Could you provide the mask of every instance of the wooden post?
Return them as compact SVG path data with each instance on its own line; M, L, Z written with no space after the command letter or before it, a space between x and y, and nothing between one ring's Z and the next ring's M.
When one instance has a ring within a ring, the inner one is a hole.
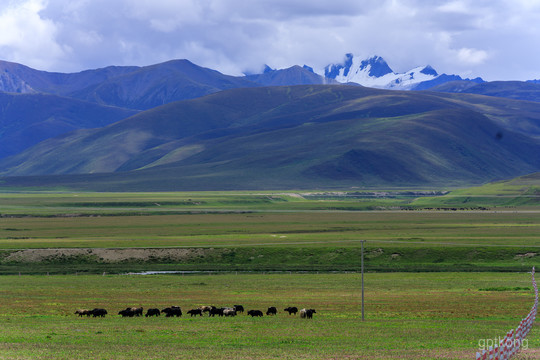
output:
M365 240L362 240L361 243L361 292L361 305L362 321L364 321L364 244Z

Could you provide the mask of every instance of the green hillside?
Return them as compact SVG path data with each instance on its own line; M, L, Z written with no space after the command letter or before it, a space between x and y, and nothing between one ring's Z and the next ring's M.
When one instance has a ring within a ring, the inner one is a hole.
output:
M536 207L540 205L540 172L531 174L508 180L489 183L481 186L456 190L451 192L445 196L434 198L420 198L414 201L411 205L418 207L455 207L459 208L464 207L522 207Z
M428 89L433 91L478 94L482 95L530 101L540 101L540 85L532 82L514 81L495 81L479 83L480 84L470 81L451 81Z
M519 176L540 170L540 144L534 132L540 128L540 104L498 99L474 95L387 91L348 86L296 86L228 90L201 98L173 103L150 110L100 129L80 131L69 136L48 140L23 153L0 162L3 176L40 175L35 178L4 179L4 183L49 184L115 190L196 190L324 188L375 186L463 186ZM61 177L46 177L42 175L61 175ZM526 129L534 129L528 136Z
M0 158L16 154L46 139L64 134L78 129L102 127L136 114L134 110L99 105L75 99L46 94L17 94L0 92Z

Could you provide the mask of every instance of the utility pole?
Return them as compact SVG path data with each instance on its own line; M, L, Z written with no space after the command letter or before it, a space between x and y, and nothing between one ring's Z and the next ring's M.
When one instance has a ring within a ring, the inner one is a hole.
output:
M365 240L362 240L361 243L361 292L361 311L362 321L364 321L364 246Z

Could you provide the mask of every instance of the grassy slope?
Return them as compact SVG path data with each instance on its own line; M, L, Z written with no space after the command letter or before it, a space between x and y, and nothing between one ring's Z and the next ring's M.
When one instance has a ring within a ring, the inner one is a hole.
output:
M494 81L477 84L470 82L459 82L448 82L430 89L430 91L434 91L466 93L470 93L490 96L508 98L532 101L540 101L540 84L516 81Z
M536 170L537 141L520 134L526 125L513 123L514 109L508 110L509 105L524 106L525 124L532 128L536 121L534 108L537 104L511 102L502 108L487 97L390 92L345 86L240 89L186 102L170 104L72 140L52 141L41 144L34 152L29 152L13 159L3 166L19 165L19 169L9 174L84 172L143 170L123 173L50 178L5 179L6 184L18 183L27 185L52 183L101 190L259 189L368 186L373 185L462 184L479 183L496 178L504 178ZM507 129L514 128L520 129L517 134Z
M482 186L462 189L453 191L448 195L443 197L430 199L426 198L416 200L411 204L415 206L432 207L445 206L443 207L485 206L489 207L500 206L505 206L510 207L515 206L536 208L540 203L540 173L535 173L528 175L519 177L511 180L489 183Z
M44 94L14 94L0 93L0 158L16 154L46 139L64 134L79 129L102 127L133 115L136 111L108 106L102 106L74 99Z

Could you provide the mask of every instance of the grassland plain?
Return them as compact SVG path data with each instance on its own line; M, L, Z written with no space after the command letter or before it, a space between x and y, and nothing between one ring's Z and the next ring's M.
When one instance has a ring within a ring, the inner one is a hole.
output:
M533 300L530 276L525 273L538 264L540 244L539 214L535 196L521 186L498 198L485 189L432 199L414 193L370 192L365 194L336 192L324 193L267 192L263 193L0 193L0 273L13 275L0 275L0 359L311 359L398 359L473 358L482 341L503 335L528 313ZM240 303L250 310L276 306L281 310L277 317L254 319L244 315L234 318L120 318L116 312L128 306L160 307L179 305L185 310L200 305L231 305ZM360 240L366 240L366 322L360 320L360 274L343 272L359 270ZM89 273L120 273L134 270L226 270L213 275L93 275ZM318 309L315 318L310 321L283 314L282 308L292 305ZM72 313L80 307L105 307L110 313L105 319L79 318ZM529 335L528 348L518 358L539 358L537 327ZM127 255L108 262L105 255L124 251ZM448 272L452 270L481 270L486 272ZM193 256L171 256L172 250ZM70 275L28 275L50 272ZM85 252L70 257L68 251ZM515 272L495 273L488 270L503 270ZM170 249L165 257L158 252ZM522 201L514 201L526 192ZM448 271L431 273L414 271ZM260 273L275 270L282 273ZM310 273L293 272L307 269Z
M539 214L532 212L415 212L401 211L379 212L259 212L158 215L50 217L0 217L0 273L59 272L70 273L86 271L106 272L153 270L359 270L360 240L366 240L366 264L373 270L415 271L422 270L524 270L540 263L540 227ZM92 249L107 249L111 252L124 252L132 248L131 255L109 260ZM175 256L179 249L201 249L188 256ZM48 250L47 255L37 256L39 249L59 249L52 253ZM158 249L171 249L169 254L156 253ZM76 253L72 251L79 248L91 250Z
M522 184L512 187L498 184L494 193L488 189L463 191L457 196L428 197L435 191L399 191L279 193L218 192L190 193L5 193L0 195L0 273L34 273L119 272L149 270L311 270L359 270L360 240L366 240L366 262L371 270L388 271L420 271L493 270L522 271L539 264L540 234L540 213L531 201L530 187L524 189ZM192 256L157 255L155 250L114 261L107 261L94 249L110 249L110 254L121 249L158 249L201 249ZM53 254L37 256L37 249L58 249ZM527 200L517 207L513 205L524 192ZM66 249L91 249L75 255ZM496 198L501 189L506 189L506 197ZM21 249L36 249L36 252L20 252Z
M366 320L361 322L361 279L359 273L337 274L292 274L165 275L140 276L130 275L110 275L0 276L0 359L325 359L471 359L485 339L492 339L517 326L521 318L527 314L534 301L530 275L526 273L370 273L365 276ZM228 306L241 303L245 308L266 310L269 305L280 309L276 317L251 318L244 313L234 318L185 317L186 310L201 305ZM161 307L179 304L185 312L182 318L122 318L116 313L128 306ZM538 326L534 326L528 338L527 348L516 359L537 358L540 344ZM104 318L80 318L74 314L76 308L105 307L110 314ZM317 312L311 321L282 312L288 306L315 308Z

